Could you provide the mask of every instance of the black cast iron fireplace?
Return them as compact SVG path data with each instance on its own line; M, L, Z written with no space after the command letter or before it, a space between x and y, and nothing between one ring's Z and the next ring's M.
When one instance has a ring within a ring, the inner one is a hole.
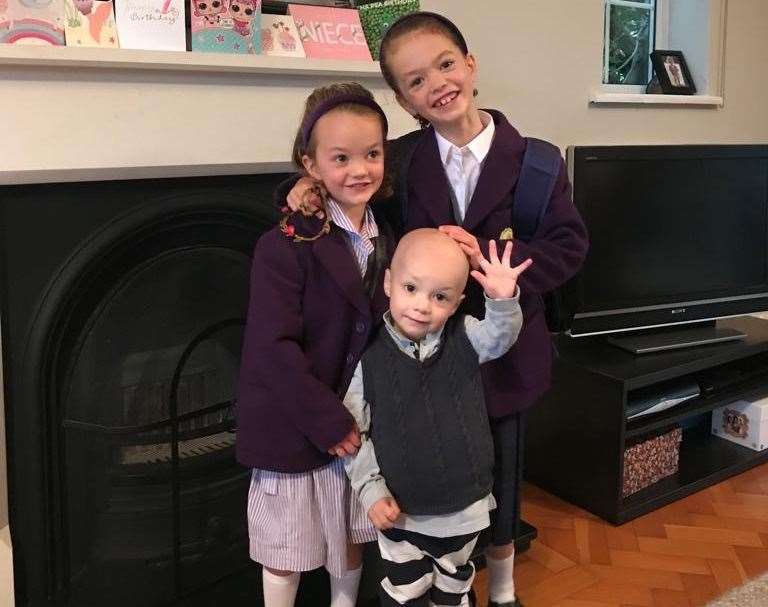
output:
M234 391L248 291L250 255L257 237L276 222L270 196L281 175L24 185L0 188L1 287L11 520L18 605L131 606L179 605L248 566L245 507L249 473L234 461Z

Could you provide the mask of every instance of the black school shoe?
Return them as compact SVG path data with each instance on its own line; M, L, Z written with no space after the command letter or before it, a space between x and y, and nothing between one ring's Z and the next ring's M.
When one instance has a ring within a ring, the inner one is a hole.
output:
M520 602L519 598L515 598L515 600L510 602L498 603L493 601L489 601L488 607L523 607L523 604Z

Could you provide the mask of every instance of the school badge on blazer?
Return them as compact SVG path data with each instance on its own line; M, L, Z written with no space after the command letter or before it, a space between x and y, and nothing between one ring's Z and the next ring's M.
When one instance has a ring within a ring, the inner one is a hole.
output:
M510 241L514 239L514 233L512 228L511 227L507 227L501 231L499 238L500 241Z

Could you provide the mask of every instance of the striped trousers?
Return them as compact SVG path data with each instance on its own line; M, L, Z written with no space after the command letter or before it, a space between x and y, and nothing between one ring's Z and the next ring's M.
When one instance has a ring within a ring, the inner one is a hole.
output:
M479 532L464 535L439 538L395 528L378 532L378 542L383 564L384 577L381 582L380 597L382 606L396 606L403 605L416 607L449 606L469 606L468 594L475 575L474 564L469 560L478 538Z

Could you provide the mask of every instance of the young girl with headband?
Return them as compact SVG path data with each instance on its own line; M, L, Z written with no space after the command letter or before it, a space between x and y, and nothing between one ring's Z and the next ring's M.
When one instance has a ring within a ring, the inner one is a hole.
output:
M388 229L375 215L367 203L382 190L384 175L383 147L387 131L387 118L368 90L355 83L319 87L308 98L292 155L297 166L316 181L327 212L323 219L292 214L258 240L253 257L250 302L239 378L237 455L240 462L254 470L247 502L251 558L262 564L265 607L292 607L301 572L324 566L331 575L331 607L354 607L361 575L361 543L376 540L375 530L353 496L339 456L355 453L361 442L353 418L341 401L370 335L388 307L381 280L394 244Z
M491 607L520 607L513 581L515 531L519 520L520 443L522 432L520 413L534 404L550 385L552 348L541 297L574 276L585 258L588 242L585 226L573 204L565 164L556 157L558 173L534 234L524 240L516 238L513 211L524 155L529 144L498 110L479 110L475 101L478 63L457 26L440 14L418 11L400 18L389 29L382 40L380 52L381 71L400 105L420 122L422 129L388 143L387 162L399 169L394 187L400 204L387 204L400 233L426 227L437 227L457 240L471 259L487 253L490 240L514 240L513 266L530 257L534 264L520 277L520 300L524 321L518 341L505 356L482 366L485 398L490 418L495 450L494 493L496 503L486 551ZM469 284L463 312L483 319L483 291L475 284ZM287 197L291 208L298 207L310 182L302 180Z

